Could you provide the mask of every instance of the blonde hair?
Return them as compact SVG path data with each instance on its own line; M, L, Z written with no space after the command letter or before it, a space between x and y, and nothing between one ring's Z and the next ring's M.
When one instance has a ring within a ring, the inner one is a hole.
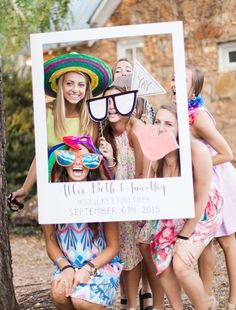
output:
M86 90L85 95L83 99L77 103L76 107L81 121L80 124L80 134L88 135L92 137L94 132L94 128L95 126L94 122L90 119L86 102L88 99L92 97L92 93L91 88L89 77L83 73L78 73L85 77L86 83ZM58 85L58 89L54 107L54 129L56 137L60 137L66 134L65 122L66 114L66 109L64 96L63 91L63 84L64 74L59 78Z
M124 57L125 58L121 58L116 61L112 66L111 68L113 80L114 78L115 73L118 63L124 61L129 63L132 67L133 70L133 64L129 59Z

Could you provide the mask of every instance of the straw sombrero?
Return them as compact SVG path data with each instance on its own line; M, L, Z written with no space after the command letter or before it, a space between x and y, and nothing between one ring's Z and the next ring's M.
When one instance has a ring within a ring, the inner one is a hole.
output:
M105 62L100 59L96 57L84 54L72 53L61 55L48 60L44 64L45 86L45 91L47 96L56 97L58 80L60 76L68 72L80 72L84 73L88 75L90 79L93 96L97 96L102 92L111 84L112 80L112 73L110 68Z

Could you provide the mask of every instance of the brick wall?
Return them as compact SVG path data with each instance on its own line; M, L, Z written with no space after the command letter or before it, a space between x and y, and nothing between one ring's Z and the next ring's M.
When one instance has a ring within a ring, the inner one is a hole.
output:
M236 0L230 0L157 0L159 1L148 0L144 1L140 0L123 0L121 4L113 15L108 25L117 25L132 24L181 20L184 22L185 48L186 54L186 62L198 66L205 74L205 81L203 93L207 107L213 114L217 122L217 127L232 147L236 160L236 71L223 72L219 72L218 67L218 43L227 42L236 40ZM164 76L171 70L165 64L163 70L168 69Z
M206 103L207 108L212 112L216 120L218 129L230 144L236 156L236 71L223 72L219 72L218 65L218 47L219 43L232 41L236 40L236 0L160 0L156 1L150 0L123 0L105 26L125 25L145 23L162 22L180 20L184 22L185 49L186 53L186 62L198 66L205 74L205 81L203 93ZM156 39L155 37L145 42L145 49L143 49L143 64L163 85L168 90L170 86L170 79L173 71L172 64L172 57L170 43L170 38L165 37ZM92 47L88 49L84 46L79 48L78 52L88 52L101 57L110 64L114 63L117 57L116 52L116 40L108 40L105 42L96 42ZM168 96L164 98L159 97L157 101L164 101L169 100Z

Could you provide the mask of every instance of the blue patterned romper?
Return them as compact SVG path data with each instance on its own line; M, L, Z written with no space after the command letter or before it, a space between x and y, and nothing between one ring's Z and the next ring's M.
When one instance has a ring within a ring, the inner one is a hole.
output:
M102 224L99 224L98 229L98 236L94 238L94 232L87 223L82 223L78 224L59 224L55 225L56 236L59 245L69 262L76 268L81 268L86 262L91 260L100 254L106 248L106 243ZM109 263L98 269L98 274L91 278L88 284L79 284L74 290L71 297L80 299L105 306L111 306L114 302L117 289L119 285L119 280L123 265L119 257L115 256ZM55 271L53 277L54 281L60 274L60 269L54 264Z

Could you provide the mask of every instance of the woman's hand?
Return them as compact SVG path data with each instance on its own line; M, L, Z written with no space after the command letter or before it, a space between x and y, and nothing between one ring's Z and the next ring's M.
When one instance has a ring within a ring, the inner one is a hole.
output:
M100 137L99 142L99 149L104 157L109 161L109 159L112 159L112 161L114 156L113 154L113 150L111 144L107 142L105 138L104 137Z
M74 282L75 270L72 268L68 268L61 272L61 273L59 277L55 280L55 284L59 291L60 290L63 295L65 292L65 296L68 297L69 297L72 291L73 283Z
M143 113L141 116L140 120L145 124L150 124L150 121L147 114Z
M90 280L90 275L89 271L84 268L82 268L80 269L75 272L73 285L72 290L81 283L84 284L88 283Z
M189 242L178 242L178 238L177 240L174 247L173 251L174 255L178 255L178 257L188 266L192 268L195 262L196 261L194 256L191 250L191 243Z
M202 242L201 241L191 242L187 240L187 241L182 242L182 240L178 241L178 239L177 238L173 251L174 255L177 255L185 264L191 268L193 268L193 266L197 261L205 246L206 245Z
M11 196L11 200L17 199L16 200L20 203L22 203L25 198L28 194L28 192L23 188L25 187L21 187L21 188L14 192L12 192Z

